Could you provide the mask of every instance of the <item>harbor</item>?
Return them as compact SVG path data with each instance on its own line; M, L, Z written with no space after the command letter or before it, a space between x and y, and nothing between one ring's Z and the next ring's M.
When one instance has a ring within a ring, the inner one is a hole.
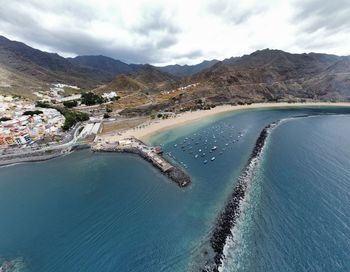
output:
M147 145L141 141L135 138L127 138L116 142L112 142L104 141L106 142L98 141L93 145L92 144L91 150L97 152L118 152L123 153L123 152L135 154L139 155L142 158L149 162L158 169L166 176L173 181L180 187L184 187L188 186L191 182L190 177L179 167L174 165L165 159L162 155L163 151L162 151L161 147L152 147Z

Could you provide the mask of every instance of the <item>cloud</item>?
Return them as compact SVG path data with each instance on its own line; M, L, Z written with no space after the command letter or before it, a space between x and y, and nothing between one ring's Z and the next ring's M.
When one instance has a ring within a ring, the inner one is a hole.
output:
M233 24L242 24L254 16L265 10L266 6L260 1L252 1L224 0L214 0L210 1L207 7L209 12L216 16Z
M159 0L63 0L59 1L29 0L25 1L17 0L0 0L0 34L12 39L18 40L45 51L57 52L65 56L84 55L105 55L130 63L149 63L156 64L181 63L197 63L205 59L219 59L246 54L265 47L274 48L295 52L316 51L340 54L350 54L350 26L348 0L335 0L326 2L319 0L302 1L298 0L288 0L284 1L274 0L265 1L257 0L169 0L165 1Z
M23 3L15 0L0 10L0 23L1 29L6 29L6 35L52 51L58 51L64 55L74 55L101 54L120 59L127 62L135 62L139 63L154 62L160 59L168 59L159 52L170 47L177 42L177 35L181 30L170 21L160 5L155 8L149 7L141 9L135 20L126 17L124 21L111 16L113 12L117 18L126 7L115 5L111 3L103 7L99 6L100 12L94 12L93 5L87 5L88 1L75 2L69 1L60 1L60 3L54 3L50 1L43 1L41 6L41 1L34 0Z
M326 32L331 33L342 31L350 31L350 22L349 18L350 12L350 4L348 0L334 0L330 1L316 0L311 0L309 1L298 1L296 18L296 21L301 21L304 30L308 33L312 33L319 30L326 30Z

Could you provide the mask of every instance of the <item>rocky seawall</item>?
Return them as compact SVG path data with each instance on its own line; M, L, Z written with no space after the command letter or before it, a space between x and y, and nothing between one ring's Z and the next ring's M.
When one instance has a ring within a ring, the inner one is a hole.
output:
M135 154L139 156L145 160L151 163L154 167L158 169L166 176L180 187L184 187L188 186L191 182L189 175L184 172L180 167L173 165L169 162L162 156L158 155L158 159L165 163L163 164L160 164L155 161L155 159L150 156L146 153L135 147L127 147L109 146L111 147L106 147L95 149L97 148L92 147L92 151L105 152L111 152L128 153ZM166 163L167 167L163 167Z
M67 149L63 150L58 150L51 152L45 151L41 152L39 151L34 153L26 154L15 154L11 156L7 156L3 158L0 157L0 166L12 165L13 164L28 162L36 162L48 160L64 155L70 152L70 150Z
M207 259L201 271L206 272L212 271L217 272L222 264L224 256L224 248L228 238L232 235L231 230L234 227L241 212L240 208L241 204L245 197L247 188L252 179L255 169L259 162L260 156L265 145L268 136L272 128L276 126L280 122L278 121L267 125L261 132L255 144L254 148L244 169L238 179L238 183L224 209L219 217L215 228L210 239L210 251L212 252L211 257Z
M59 149L55 149L42 151L41 150L26 152L28 153L16 153L8 155L0 156L0 166L4 166L14 164L28 162L36 162L48 160L62 156L77 150L80 150L90 148L90 145L86 144L76 144L76 145Z

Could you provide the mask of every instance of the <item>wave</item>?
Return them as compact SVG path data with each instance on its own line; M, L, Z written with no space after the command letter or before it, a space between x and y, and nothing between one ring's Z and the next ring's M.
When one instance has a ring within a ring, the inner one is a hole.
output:
M206 272L210 271L215 272L222 271L225 257L229 248L233 247L235 242L234 233L240 220L244 220L244 218L239 218L244 210L244 203L248 201L248 196L252 182L261 160L262 153L268 138L272 130L282 123L296 119L317 117L324 114L309 114L307 115L300 115L281 119L271 123L262 130L256 142L252 152L246 165L238 178L238 182L225 207L218 218L209 243L210 249L205 251L206 258L204 268L202 266L201 271ZM210 258L208 252L210 251Z
M222 263L224 255L224 248L227 242L227 240L232 234L231 230L236 224L241 212L241 203L244 201L248 187L253 178L255 170L259 163L261 154L266 142L268 136L271 130L278 125L281 121L276 121L265 127L261 132L255 144L254 148L244 169L238 179L238 183L233 192L230 199L220 216L212 236L210 240L210 244L214 253L213 259L209 262L207 262L203 271L218 271Z

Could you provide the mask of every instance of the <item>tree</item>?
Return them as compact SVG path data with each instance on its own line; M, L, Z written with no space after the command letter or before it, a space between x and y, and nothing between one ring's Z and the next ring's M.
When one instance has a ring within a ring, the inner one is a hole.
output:
M75 100L71 100L73 101L67 101L63 102L63 105L68 108L72 108L77 106L78 104L79 103Z
M103 98L102 97L98 95L93 93L94 92L86 92L88 93L83 93L82 96L81 102L84 104L89 106L90 105L103 104L101 103L105 102Z
M39 110L36 110L32 111L26 111L21 115L30 115L30 116L42 114L43 112Z
M45 108L51 108L52 107L49 103L40 101L37 101L36 103L36 107Z
M0 120L0 122L2 122L11 120L11 118L5 117L1 117Z
M118 101L120 98L120 96L116 96L114 97L113 97L109 100L114 101Z
M65 110L64 113L62 113L65 117L65 121L63 126L62 127L63 130L65 131L69 129L73 126L78 122L86 121L90 119L89 118L88 114L81 112L70 110Z

